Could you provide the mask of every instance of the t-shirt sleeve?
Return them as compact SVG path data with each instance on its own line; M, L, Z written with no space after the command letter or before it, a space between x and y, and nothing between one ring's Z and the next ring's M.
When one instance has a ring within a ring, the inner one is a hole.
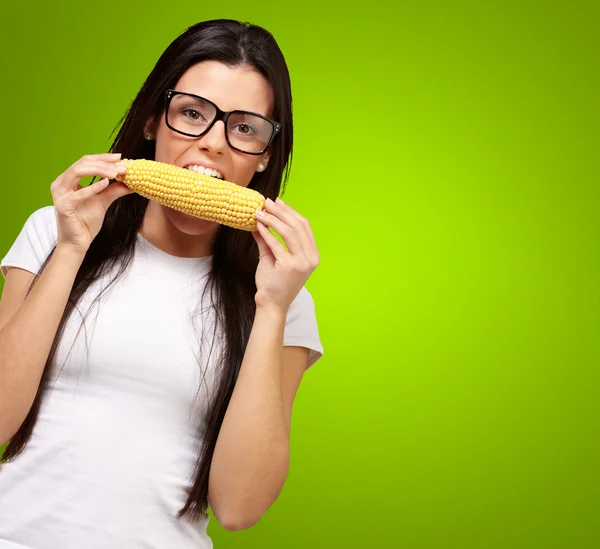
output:
M0 270L5 278L9 267L18 267L37 275L42 265L57 242L57 227L54 206L46 206L35 211L28 218L14 242L0 263Z
M298 346L305 347L309 350L309 354L307 368L315 364L323 355L323 347L320 339L314 301L311 294L304 286L300 291L291 305L288 311L284 333L284 346Z

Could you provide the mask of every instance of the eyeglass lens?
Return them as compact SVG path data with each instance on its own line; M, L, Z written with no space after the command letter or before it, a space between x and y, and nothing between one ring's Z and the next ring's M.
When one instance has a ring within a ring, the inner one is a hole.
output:
M213 121L217 112L214 105L201 99L186 95L176 94L171 100L167 117L169 124L175 129L187 134L200 135ZM269 142L273 131L273 125L268 121L255 115L241 111L231 113L227 121L226 131L230 144L234 147L247 152L261 152Z

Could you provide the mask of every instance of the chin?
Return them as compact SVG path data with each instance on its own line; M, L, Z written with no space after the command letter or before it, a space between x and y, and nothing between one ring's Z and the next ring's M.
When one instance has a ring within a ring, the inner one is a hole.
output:
M216 222L204 220L194 216L165 207L166 214L171 223L181 232L193 236L199 236L215 230L219 226Z

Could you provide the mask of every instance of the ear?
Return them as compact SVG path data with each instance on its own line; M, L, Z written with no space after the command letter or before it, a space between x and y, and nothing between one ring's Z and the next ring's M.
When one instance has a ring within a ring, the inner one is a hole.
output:
M259 165L261 164L263 165L265 170L267 168L271 154L271 152L269 148L260 158ZM265 171L263 170L257 170L260 171Z
M144 127L144 136L148 136L147 135L151 136L152 140L156 139L156 122L154 117L153 117L149 119L148 119Z

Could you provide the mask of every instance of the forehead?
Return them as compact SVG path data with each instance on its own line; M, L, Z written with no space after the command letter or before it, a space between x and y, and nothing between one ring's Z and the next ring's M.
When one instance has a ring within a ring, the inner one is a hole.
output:
M269 116L271 115L274 104L274 97L271 85L258 71L248 65L231 67L217 61L204 61L191 67L184 73L175 86L175 90L199 95L214 102L224 111L239 110L246 110Z

